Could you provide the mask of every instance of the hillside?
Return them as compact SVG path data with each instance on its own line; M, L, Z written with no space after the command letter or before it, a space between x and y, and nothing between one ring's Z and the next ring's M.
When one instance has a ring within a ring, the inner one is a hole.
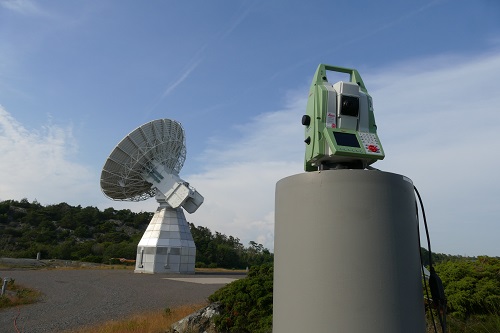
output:
M109 263L112 258L120 258L135 259L136 255L137 245L153 214L149 212L135 213L127 209L119 210L108 208L102 211L95 207L72 206L65 203L43 206L35 201L30 203L26 198L20 201L8 200L0 202L0 257L36 258L37 253L41 253L42 258L86 261L100 263ZM272 261L274 255L260 244L252 242L245 248L238 238L211 231L207 228L190 224L191 231L197 247L197 267L243 268Z

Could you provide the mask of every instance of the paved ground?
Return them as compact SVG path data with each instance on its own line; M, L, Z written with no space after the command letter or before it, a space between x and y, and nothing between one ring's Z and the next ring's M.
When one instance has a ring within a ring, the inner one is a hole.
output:
M12 269L4 270L0 269L0 277L7 277L14 278L16 282L39 290L44 293L42 302L13 309L0 310L0 333L9 332L16 332L14 325L14 320L17 316L17 325L22 333L57 332L81 326L124 317L134 313L146 312L150 310L161 309L178 305L203 302L210 295L225 284L235 279L245 277L242 275L201 273L194 275L162 274L134 274L131 270L119 269L34 270L22 269Z

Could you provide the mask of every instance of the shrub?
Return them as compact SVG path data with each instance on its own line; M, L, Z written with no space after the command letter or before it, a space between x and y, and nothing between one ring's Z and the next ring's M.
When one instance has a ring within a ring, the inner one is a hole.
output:
M222 331L237 332L260 333L268 333L272 331L273 282L273 264L265 264L260 266L252 267L247 277L233 282L220 289L208 298L212 302L219 302L222 306L222 313L214 318L215 324L218 329Z
M494 313L497 314L500 307L500 259L482 256L474 260L457 260L440 263L436 265L436 270L441 278L445 289L445 293L448 300L448 309L450 315L460 319L465 320L474 315L486 315Z
M195 267L198 268L205 268L208 266L204 263L199 261L195 263Z

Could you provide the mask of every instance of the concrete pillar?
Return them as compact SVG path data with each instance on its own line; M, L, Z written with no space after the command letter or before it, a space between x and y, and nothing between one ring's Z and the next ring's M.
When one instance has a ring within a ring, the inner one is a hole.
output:
M280 180L276 185L273 333L305 332L326 333L336 332L353 333L369 332L374 333L425 333L425 320L420 265L415 200L412 181L401 175L378 171L360 170L326 170L295 175Z

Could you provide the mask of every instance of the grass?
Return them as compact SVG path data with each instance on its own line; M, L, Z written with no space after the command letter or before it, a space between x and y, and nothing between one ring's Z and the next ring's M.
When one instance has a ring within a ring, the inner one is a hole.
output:
M217 268L195 268L195 272L199 272L200 273L204 272L209 273L244 273L248 272L244 269L235 269Z
M449 332L453 333L457 332L464 333L496 333L500 332L500 314L496 313L485 315L474 315L466 320L458 320L452 316L448 316L448 322Z
M134 270L134 266L121 265L117 264L109 265L105 264L93 265L87 265L84 263L82 264L70 266L56 266L42 267L39 269L54 270L84 270L88 269L95 270Z
M0 269L36 269L45 270L54 269L61 270L98 269L105 269L134 270L136 265L116 263L111 264L103 263L93 263L76 261L52 259L41 260L37 262L40 265L35 265L31 262L23 263L22 259L14 258L20 261L12 262L3 261L0 257ZM236 269L214 268L196 268L194 271L202 273L245 273L246 269Z
M65 333L149 333L157 333L164 332L174 323L206 306L207 303L180 306L173 308L167 308L161 311L155 311L147 313L134 315L120 320L112 320L98 324L68 331Z
M42 297L42 293L34 289L29 288L15 283L13 279L7 283L5 295L0 296L0 309L18 306L18 305L31 304L36 302ZM0 279L2 282L3 284L3 279Z
M500 333L500 313L491 313L484 315L473 315L466 319L467 320L457 318L451 315L447 315L447 333ZM435 333L434 328L430 319L428 315L427 320L427 326L426 333ZM441 328L439 322L435 317L437 332L441 333Z

